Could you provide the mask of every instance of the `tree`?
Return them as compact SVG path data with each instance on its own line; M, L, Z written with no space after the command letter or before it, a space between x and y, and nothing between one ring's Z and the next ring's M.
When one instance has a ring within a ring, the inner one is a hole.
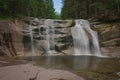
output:
M0 0L0 17L5 17L3 16L9 15L10 11L8 6L9 6L8 2L5 0Z
M0 17L6 16L7 17L15 17L13 18L20 17L29 16L34 17L49 18L54 18L55 16L55 14L53 6L53 1L51 0L0 0Z
M54 18L55 12L53 11L55 11L53 7L53 1L51 0L45 0L46 9L45 7L46 11L45 10L46 17L44 18Z
M119 19L120 17L120 0L63 0L62 14L61 12L61 14L63 19L67 19L72 18L72 19L77 18L86 18L84 19L89 18L95 18L100 20L102 19L106 20L104 19L108 20L113 19Z

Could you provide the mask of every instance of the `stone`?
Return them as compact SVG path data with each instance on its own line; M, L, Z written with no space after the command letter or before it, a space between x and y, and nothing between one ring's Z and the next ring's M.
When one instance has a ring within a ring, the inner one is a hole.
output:
M118 57L119 59L120 55L120 47L102 47L101 50L104 56L105 54L105 56Z
M84 80L82 77L78 76L75 74L68 71L62 70L61 70L53 69L55 70L47 69L40 67L34 66L30 64L21 64L23 65L18 65L5 67L1 67L0 70L0 80ZM7 72L7 76L6 74Z
M101 46L108 47L120 46L120 26L119 22L117 23L108 23L110 24L106 23L102 23L95 25L94 24L94 28L93 26L92 29L98 31L99 35L99 38Z
M44 22L48 20L43 20L39 19L39 23L40 21L39 25L31 25L32 29L33 36L34 42L34 47L35 51L36 51L38 52L34 54L37 54L38 53L42 55L43 54L45 54L50 51L47 50L49 50L48 47L48 38L50 39L49 44L50 42L50 46L49 46L51 50L54 50L55 48L55 51L51 51L57 54L62 53L64 52L62 51L66 49L70 46L71 46L72 41L73 43L71 33L71 27L74 26L74 21L72 20L53 20L53 26L52 24L50 25L46 24L45 26ZM25 39L24 43L26 46L25 48L29 51L29 49L28 50L27 46L28 45L28 47L30 47L31 44L30 43L31 43L31 41L27 39L31 39L30 34L30 24L27 24L27 27L26 25L24 26L23 35L25 35L24 38ZM61 46L59 44L65 44ZM32 20L34 20L33 18ZM30 44L30 45L29 45L28 44Z
M65 53L65 55L72 54L74 53L73 51L75 50L73 49L73 39L71 34L71 27L73 27L75 25L75 21L74 20L53 20L53 26L49 26L49 25L46 26L46 25L44 25L44 23L46 21L46 19L39 19L39 20L37 20L37 23L36 21L35 18L31 17L30 18L26 18L24 19L24 22L18 20L15 20L15 21L0 21L0 55L3 55L4 54L7 55L11 57L11 56L16 56L16 55L18 56L18 55L20 56L21 54L22 56L26 56L27 54L31 52L31 36L30 36L30 25L32 26L32 33L33 33L33 43L34 43L34 49L35 49L35 56L38 56L39 55L39 56L46 53L47 51L44 50L48 50L48 43L47 40L49 36L49 39L51 39L51 41L50 41L50 47L52 49L54 48L57 50L52 52L55 52L56 54L58 54L62 52L63 55L63 51ZM91 23L92 26L91 27L94 30L98 32L98 36L100 41L100 45L101 47L119 47L120 46L120 23L118 22L118 23L109 23L109 24L108 23L99 23L99 22L96 22L96 23ZM5 36L11 36L11 38L8 39L12 39L12 43L6 43L6 41L5 40L3 40L3 36L4 34L3 33L5 33ZM54 30L48 30L48 28L52 29L54 27ZM31 25L30 22L32 20L33 22ZM7 47L10 45L10 48ZM11 45L10 44L13 44L14 46ZM106 51L106 49L103 50L104 53L104 50ZM6 44L9 44L8 46ZM91 37L90 35L89 37ZM4 44L5 42L6 44ZM29 56L31 55L31 54Z
M18 24L16 20L14 21L0 21L0 49L1 53L7 55L11 57L12 56L17 56L17 52L20 52L22 48L20 47L24 47L21 45L23 44L22 41L22 33L20 31L21 29L22 28L17 26L19 25L20 27L20 24Z

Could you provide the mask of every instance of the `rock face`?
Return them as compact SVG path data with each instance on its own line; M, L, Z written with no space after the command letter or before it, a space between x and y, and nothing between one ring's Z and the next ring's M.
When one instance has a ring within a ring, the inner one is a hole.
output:
M50 20L53 22L50 22L44 19L39 19L31 18L29 19L25 19L24 22L21 22L17 20L13 21L0 21L0 55L4 55L5 54L11 57L12 56L18 56L16 55L23 56L37 56L50 54L59 55L70 55L74 53L73 44L73 39L71 33L71 26L72 28L75 24L75 21L73 20ZM99 38L100 44L102 48L103 53L109 52L111 53L107 55L112 55L112 53L118 53L116 54L117 56L120 52L119 50L120 44L120 23L103 23L95 25L94 24L93 30L97 31L99 34ZM32 48L34 49L34 53L36 54L32 54ZM32 33L32 38L31 36ZM32 39L32 44L31 42ZM116 47L118 48L113 48ZM31 46L32 45L34 46ZM116 49L118 50L115 50Z
M120 23L107 23L109 24L105 23L107 24L104 23L102 24L95 25L94 29L98 31L99 33L99 38L101 46L108 47L120 46Z
M97 31L98 31L99 35L100 44L102 48L101 47L102 53L105 53L103 54L107 55L115 57L119 57L120 55L120 23L119 22L117 23L102 23L94 26L93 29Z
M31 19L27 19L23 21L25 22L21 22L17 20L13 21L0 21L0 55L6 55L10 57L18 56L35 56L46 55L46 53L52 53L56 55L65 55L63 54L69 55L73 53L73 47L72 49L73 42L71 32L71 28L74 24L75 23L71 20L54 20L53 23L55 25L50 25L47 22L45 26L44 24L46 20L42 19L38 22L33 18L29 18ZM34 48L35 54L31 54L31 50L32 50L31 46L32 44ZM33 36L33 44L31 42L31 32ZM30 26L31 24L32 28L30 30ZM52 26L57 26L53 28ZM51 52L49 50L50 48ZM50 38L50 42L49 40ZM50 43L50 47L49 45ZM25 52L25 55L24 54Z
M4 55L5 54L11 57L13 56L17 56L20 51L22 51L21 48L22 50L21 46L22 48L22 36L18 27L17 24L11 21L0 21L0 55Z
M33 20L31 23L27 23L27 21L24 22L26 22L24 27L23 34L24 32L24 37L23 41L25 44L24 43L25 49L28 52L32 51L31 50L31 46L33 45L34 47L34 52L37 53L33 55L35 56L42 55L50 54L61 55L65 55L63 54L69 55L73 53L73 50L71 46L73 45L73 42L71 32L71 28L74 24L75 23L71 20L41 20L37 21ZM33 38L33 43L32 45L31 42L31 38ZM31 55L31 53L26 54L29 55ZM31 34L32 32L32 36Z

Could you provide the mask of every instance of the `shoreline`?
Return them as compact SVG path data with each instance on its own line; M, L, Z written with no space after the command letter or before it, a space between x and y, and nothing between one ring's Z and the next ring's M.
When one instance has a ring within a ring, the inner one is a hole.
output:
M0 80L84 80L83 78L78 76L75 74L68 71L63 70L51 69L47 69L40 67L34 66L31 64L20 64L22 65L17 65L4 67L0 67ZM7 72L7 76L6 74Z

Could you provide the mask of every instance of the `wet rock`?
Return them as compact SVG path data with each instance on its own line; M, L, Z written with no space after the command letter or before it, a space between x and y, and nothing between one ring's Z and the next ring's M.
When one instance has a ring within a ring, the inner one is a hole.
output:
M119 59L120 55L120 47L102 47L101 50L103 54L107 56L118 57Z
M103 23L96 25L93 27L92 28L97 31L99 32L99 38L101 46L108 47L120 46L120 42L119 44L120 40L120 26L119 22L117 23Z
M38 52L42 52L40 54L46 53L49 49L47 48L50 47L50 49L55 51L59 53L59 52L63 52L63 50L67 49L71 44L72 42L71 27L74 26L74 22L71 20L53 20L53 25L52 23L52 19L50 24L49 25L46 21L48 20L44 20L44 21L39 19L38 22L39 20L39 25L33 25L31 24L33 36L35 48ZM30 37L30 25L29 23L27 27L25 26L23 31L24 37L24 38L26 37L28 39L28 38L30 39L31 35ZM27 41L23 43L26 43L24 44L28 43L29 42L30 44L30 40L29 40L25 40ZM63 44L65 45L60 46L59 43ZM32 19L33 21L35 20L33 19ZM26 45L27 46L29 44Z
M93 24L95 25L91 27L93 30L98 31L99 40L100 42L101 50L104 55L115 57L120 57L120 47L119 49L120 45L120 23L118 22L114 22L116 23L112 22L110 23L101 23Z

